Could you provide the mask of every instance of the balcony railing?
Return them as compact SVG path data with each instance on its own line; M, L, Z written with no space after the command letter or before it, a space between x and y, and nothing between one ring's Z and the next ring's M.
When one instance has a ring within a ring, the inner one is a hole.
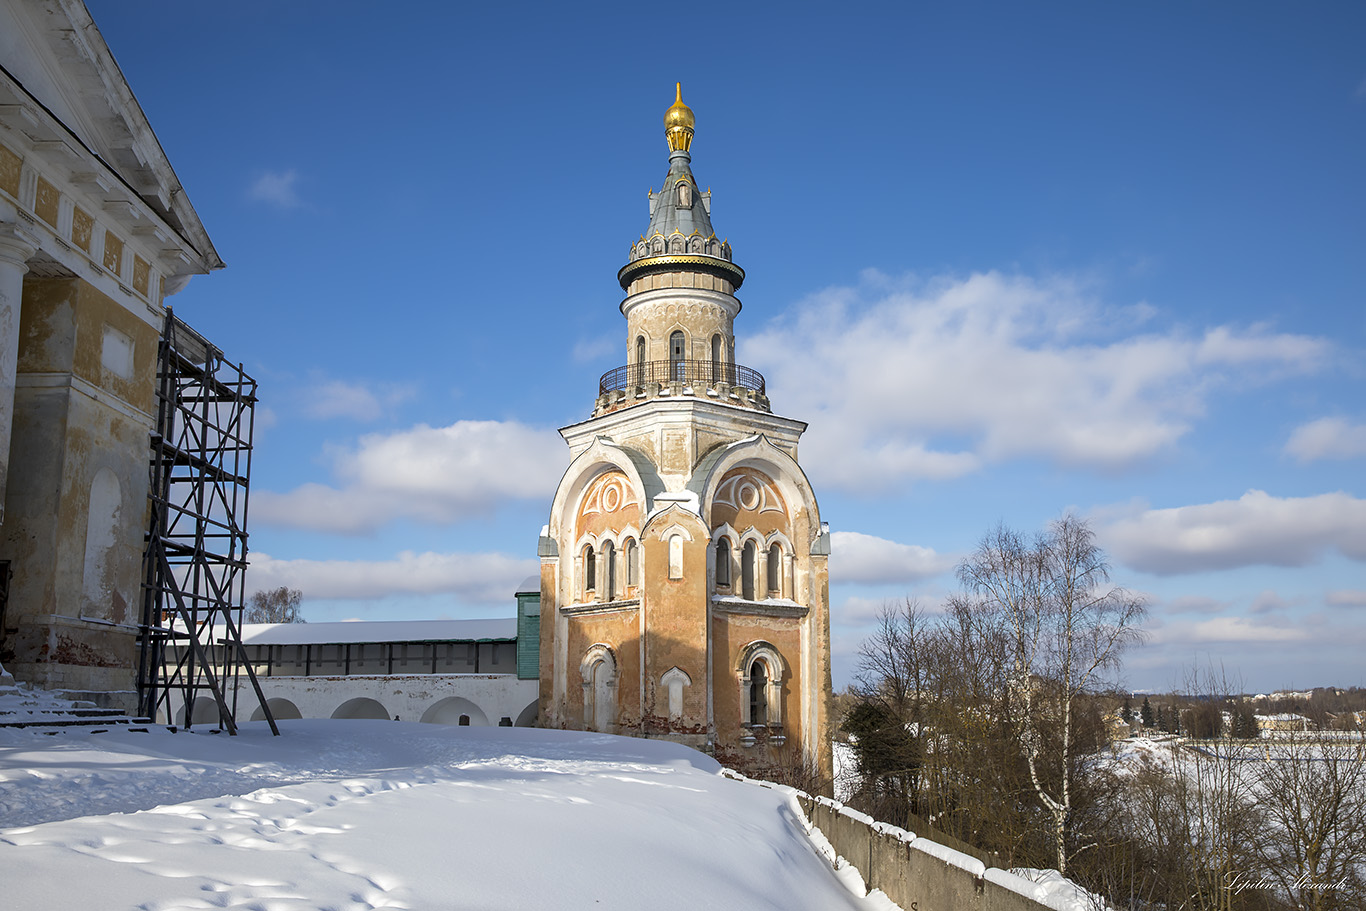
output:
M617 367L601 376L598 395L648 384L667 384L676 382L708 386L722 383L755 391L761 395L766 394L764 377L757 371L741 365L708 360L692 360L677 359L644 362Z

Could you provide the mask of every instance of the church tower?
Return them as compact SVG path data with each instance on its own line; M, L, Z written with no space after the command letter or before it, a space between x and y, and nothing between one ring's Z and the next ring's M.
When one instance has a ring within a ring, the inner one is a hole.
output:
M711 191L701 192L690 168L695 121L679 89L664 119L670 166L661 191L649 193L649 227L631 248L617 278L626 296L619 307L627 322L626 364L602 375L591 418L560 430L571 451L571 464L560 483L541 540L541 726L671 739L713 752L726 764L760 771L803 764L830 776L828 717L831 686L827 562L830 542L812 489L797 461L797 443L806 423L772 414L763 375L735 362L734 326L744 274L711 226Z

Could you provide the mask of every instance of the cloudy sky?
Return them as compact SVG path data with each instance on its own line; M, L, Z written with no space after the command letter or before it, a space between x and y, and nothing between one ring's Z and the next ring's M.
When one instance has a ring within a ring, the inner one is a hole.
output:
M693 171L714 193L713 221L748 274L736 327L739 359L765 373L775 411L811 423L800 453L835 535L831 565L836 685L853 676L857 645L881 605L912 596L932 610L954 589L953 567L998 521L1030 533L1068 510L1088 519L1111 558L1115 581L1150 598L1149 644L1128 656L1128 686L1165 689L1212 661L1249 689L1366 684L1366 9L1358 4L890 4L837 12L831 4L688 8L567 4L143 3L91 0L91 10L229 268L191 282L172 305L261 382L251 507L252 587L299 586L311 620L507 616L515 583L535 568L535 542L569 453L555 429L588 417L600 374L626 360L617 271L647 223L646 193L668 170L661 121L678 79L697 116Z

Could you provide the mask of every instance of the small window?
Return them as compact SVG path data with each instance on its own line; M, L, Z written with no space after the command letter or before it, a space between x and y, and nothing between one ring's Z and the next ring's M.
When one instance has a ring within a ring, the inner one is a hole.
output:
M616 594L616 579L615 550L611 541L605 541L602 547L602 555L604 576L603 599L608 601L615 600Z
M623 549L623 555L625 578L625 583L628 588L638 586L639 578L637 562L638 558L638 546L634 539L627 539Z
M584 588L585 594L596 591L596 558L593 546L589 545L585 548L584 559Z
M636 340L635 353L635 359L637 366L646 362L646 343L643 336L638 336Z
M686 369L686 343L684 333L680 330L675 330L670 337L669 355L671 367L670 372L670 380L675 381L682 381L686 379L685 373Z
M767 577L768 589L771 594L781 596L782 564L782 552L780 546L776 543L769 547L767 565Z
M731 583L731 551L728 539L722 537L717 542L715 550L715 573L717 586L729 588Z
M669 538L669 579L681 579L683 574L683 538L676 534Z
M742 597L747 600L755 600L755 574L756 550L754 541L746 541L742 550L741 573Z
M750 683L749 691L750 710L749 717L751 725L766 725L768 721L768 676L766 664L761 660L755 660L750 669Z

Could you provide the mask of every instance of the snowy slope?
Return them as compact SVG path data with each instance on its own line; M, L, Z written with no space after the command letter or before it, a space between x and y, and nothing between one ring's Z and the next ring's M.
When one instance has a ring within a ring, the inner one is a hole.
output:
M240 736L164 732L43 735L24 732L0 732L0 879L5 909L253 909L263 911L391 909L688 908L724 907L818 909L886 907L855 896L842 884L807 835L793 803L784 792L726 779L709 757L670 743L558 731L440 726L378 721L295 720L281 723L285 735L274 739L261 723L243 725Z

